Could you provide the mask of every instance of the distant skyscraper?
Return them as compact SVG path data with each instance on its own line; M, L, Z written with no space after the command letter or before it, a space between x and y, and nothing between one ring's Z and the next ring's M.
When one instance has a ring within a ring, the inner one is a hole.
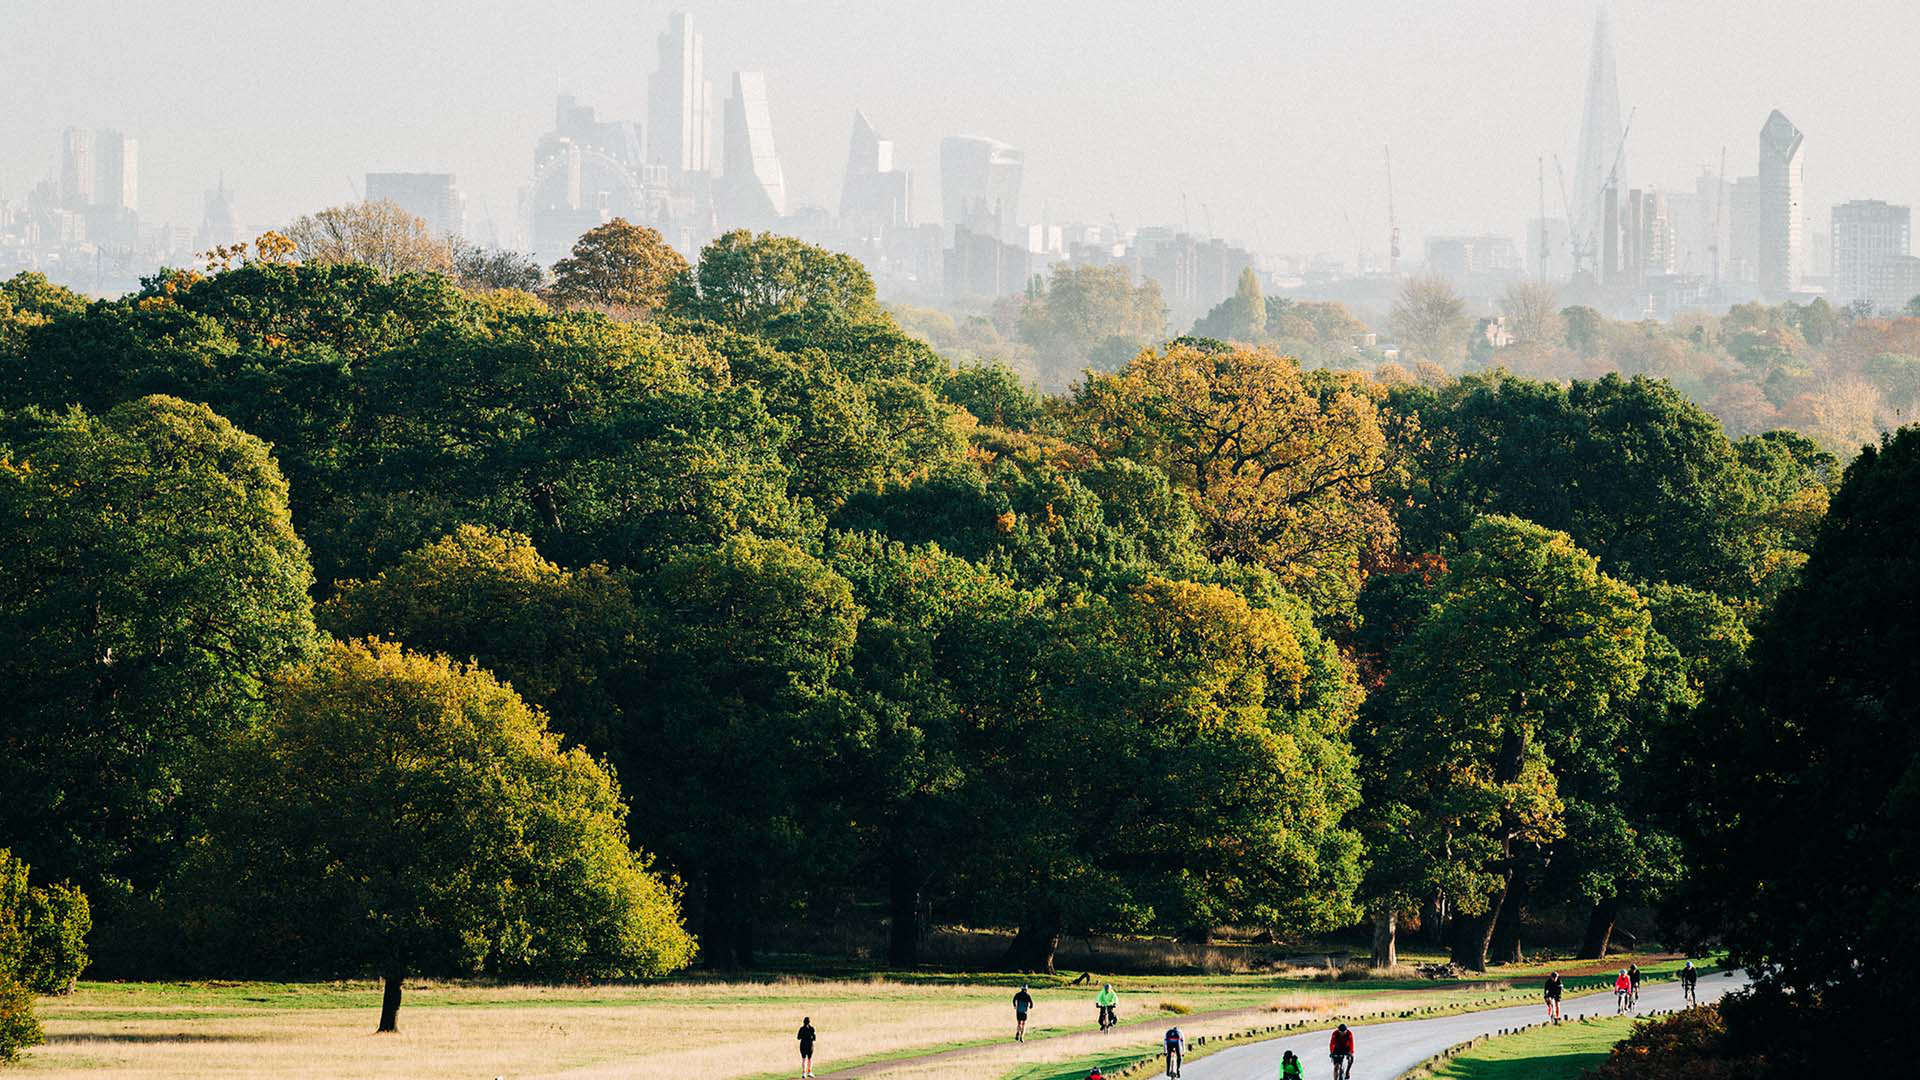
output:
M726 103L722 187L730 204L727 208L731 223L767 228L786 213L786 190L783 171L776 151L763 72L736 72L733 77L731 94Z
M138 207L138 141L113 129L94 132L95 178L93 197L96 205L112 211L135 211Z
M1835 281L1834 300L1843 304L1864 299L1889 307L1903 305L1907 297L1892 298L1877 294L1876 279L1883 276L1883 264L1911 253L1911 211L1909 206L1891 205L1879 200L1855 200L1833 207L1831 221L1831 254Z
M684 12L671 14L667 31L658 37L658 67L649 80L648 161L666 166L676 175L710 172L712 143L711 84L704 76L704 36L694 30L693 18Z
M1759 208L1758 241L1759 285L1763 297L1779 300L1798 289L1804 251L1802 208L1803 194L1803 134L1777 109L1770 114L1759 135Z
M893 141L881 138L865 114L856 109L840 208L841 221L849 228L872 233L884 228L910 226L912 222L911 199L911 173L894 168Z
M950 136L941 141L941 176L943 217L948 229L963 226L978 234L1003 239L1003 233L1018 222L1018 206L1024 160L1021 150L996 140L974 136Z
M462 235L464 231L464 209L463 200L452 174L396 172L376 173L366 173L365 193L367 201L386 201L425 221L430 235L436 238Z
M1625 189L1626 171L1618 85L1609 18L1603 6L1596 20L1573 186L1572 226L1574 238L1591 243L1585 257L1590 261L1600 256L1607 238L1602 236L1605 212L1605 192L1611 176L1616 190Z
M83 210L92 206L95 200L96 168L94 131L78 128L67 128L63 134L60 196L64 207L71 210Z
M202 222L195 238L196 250L207 251L216 246L235 244L244 239L244 231L235 211L230 192L225 188L223 178L217 187L206 192Z
M1760 179L1756 176L1736 178L1728 187L1727 218L1728 222L1727 251L1724 262L1725 281L1750 284L1758 281L1760 218Z

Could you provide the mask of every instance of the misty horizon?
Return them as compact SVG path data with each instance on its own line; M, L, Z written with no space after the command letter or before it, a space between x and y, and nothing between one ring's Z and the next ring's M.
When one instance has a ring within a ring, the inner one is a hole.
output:
M841 4L762 7L736 3L567 4L530 11L504 5L417 4L400 13L346 1L296 13L204 4L192 16L28 0L0 14L13 108L0 121L0 201L58 173L61 131L70 126L119 129L140 140L140 209L145 220L193 226L204 190L224 179L247 229L262 231L324 206L353 201L365 172L453 172L468 200L468 221L512 243L535 140L550 127L555 96L568 92L606 118L644 123L655 39L672 11L686 10L701 24L717 112L733 71L762 71L791 208L837 206L854 110L867 114L914 177L918 220L939 221L938 144L951 134L989 135L1024 150L1023 220L1187 226L1267 254L1385 250L1388 193L1381 148L1392 146L1397 217L1409 255L1430 235L1493 232L1525 245L1527 221L1537 215L1544 158L1547 217L1563 216L1553 157L1573 168L1596 4L1533 6L1497 0L1424 10L1379 3L1340 13L1236 3L1181 17L1139 3L1061 4L1039 13L988 3L962 11ZM1920 122L1920 97L1903 90L1896 58L1920 43L1920 18L1899 4L1850 3L1846 18L1803 4L1769 2L1741 11L1663 11L1656 4L1614 1L1611 11L1622 111L1635 110L1629 145L1632 184L1686 190L1726 152L1728 179L1754 172L1756 133L1775 107L1806 133L1807 225L1824 229L1826 207L1857 197L1911 204L1920 193L1920 152L1888 136Z

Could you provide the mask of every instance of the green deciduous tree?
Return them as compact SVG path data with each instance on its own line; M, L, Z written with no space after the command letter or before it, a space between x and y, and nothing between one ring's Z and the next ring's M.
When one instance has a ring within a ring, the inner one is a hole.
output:
M629 849L619 791L611 774L579 748L563 750L541 715L486 672L371 642L332 645L321 658L276 682L267 719L228 746L203 841L174 887L172 901L256 963L308 971L374 969L386 983L379 1030L395 1031L404 981L409 975L474 973L547 978L658 976L688 964L694 947L680 923L676 885L649 872L649 859Z
M1400 898L1423 892L1443 893L1462 915L1452 947L1456 961L1484 971L1493 935L1508 902L1522 848L1550 843L1564 832L1563 803L1552 757L1555 743L1577 742L1607 720L1619 701L1634 693L1644 676L1648 619L1644 603L1632 589L1600 573L1597 563L1566 536L1514 518L1490 517L1474 525L1436 587L1432 605L1392 656L1384 687L1367 704L1359 746L1369 769L1368 815L1375 849L1375 893Z
M1848 468L1802 573L1758 628L1746 662L1709 699L1685 739L1689 853L1697 870L1670 911L1682 924L1724 941L1762 985L1751 1007L1728 1013L1729 1024L1787 1075L1818 1068L1839 1044L1866 1069L1900 1071L1911 1056L1905 1033L1916 1016L1904 988L1910 980L1904 934L1920 915L1920 754L1920 615L1920 567L1911 527L1920 511L1920 429L1906 428L1861 454ZM1858 1017L1872 1014L1883 1019L1863 1026Z
M871 277L857 259L786 237L734 229L707 245L690 279L683 278L672 302L673 313L692 318L706 319L743 332L756 333L780 316L800 314L812 318L845 317L858 321L882 317Z
M638 671L647 653L642 616L634 601L632 575L596 564L571 572L545 560L524 536L464 525L448 536L412 551L372 580L342 582L316 614L321 626L342 639L377 637L399 642L414 650L476 661L511 685L527 702L545 711L563 734L604 755L619 743Z
M689 263L656 230L617 218L587 231L573 244L571 255L553 264L554 281L549 293L556 302L567 305L596 307L618 314L645 317L664 305L674 284L690 270Z
M1152 578L1123 596L1061 611L1032 661L1035 674L1007 710L986 762L991 855L982 872L1020 921L1006 961L1017 970L1050 970L1063 932L1165 925L1192 930L1235 920L1273 925L1293 933L1337 924L1353 914L1345 904L1357 876L1357 841L1341 822L1357 796L1346 732L1357 697L1350 672L1301 611L1258 607L1227 588Z
M21 413L0 415L0 549L7 552L7 572L0 575L0 685L8 686L7 722L0 734L0 830L16 851L56 877L72 878L93 891L109 880L142 888L154 884L181 844L182 801L190 801L189 772L210 746L258 716L266 678L313 647L307 554L288 519L286 485L263 444L201 406L154 396L114 408L104 415Z
M1166 332L1166 307L1157 283L1149 279L1136 286L1125 267L1056 264L1042 291L1029 296L1018 317L1019 339L1033 346L1045 359L1045 380L1064 384L1071 381L1090 365L1111 370L1132 354L1161 340Z
M798 887L813 859L825 861L844 838L831 820L838 790L832 763L842 754L832 692L851 655L859 612L847 582L814 557L788 543L741 536L714 547L689 547L673 555L644 584L655 645L644 694L647 707L629 727L615 762L635 791L646 793L635 805L636 827L689 875L689 906L709 962L728 969L752 964L753 929L764 894L778 885Z
M1199 336L1246 343L1257 343L1265 338L1268 332L1268 306L1262 294L1257 273L1250 267L1242 271L1234 295L1222 301L1195 323L1192 332Z

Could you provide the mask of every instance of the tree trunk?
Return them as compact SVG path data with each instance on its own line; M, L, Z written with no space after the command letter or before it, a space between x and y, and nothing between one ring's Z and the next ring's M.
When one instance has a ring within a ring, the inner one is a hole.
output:
M1422 933L1426 943L1437 947L1445 944L1447 940L1446 926L1447 916L1445 894L1436 890L1428 899L1423 908L1422 917Z
M1490 947L1490 957L1495 963L1514 964L1522 962L1522 910L1530 888L1524 875L1516 875L1508 887Z
M1495 895L1489 898L1486 913L1469 918L1462 917L1455 920L1456 931L1453 937L1451 958L1454 963L1473 971L1483 972L1487 970L1490 947L1510 885L1510 881L1502 885Z
M1056 973L1055 959L1062 937L1062 919L1058 911L1048 908L1031 910L1018 929L1004 956L1004 963L1009 971L1040 972L1051 975Z
M890 926L887 957L889 965L898 968L911 968L919 963L921 942L925 933L924 912L925 876L915 858L902 847L896 847L888 861Z
M1593 906L1579 955L1583 959L1594 959L1605 958L1614 929L1621 903L1617 896L1610 896L1600 900Z
M1391 909L1386 909L1375 914L1372 955L1372 966L1376 968L1391 968L1397 966L1397 912Z
M401 1004L404 972L398 966L388 968L384 976L384 990L380 1018L377 1033L386 1033L397 1032L397 1012Z
M724 971L736 971L752 965L754 948L751 897L741 875L729 868L710 872L705 891L700 948L708 966Z

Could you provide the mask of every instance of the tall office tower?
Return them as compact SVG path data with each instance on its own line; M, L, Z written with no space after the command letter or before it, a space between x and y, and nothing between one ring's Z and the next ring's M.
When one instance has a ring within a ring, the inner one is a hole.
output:
M115 211L135 211L138 207L138 141L113 129L94 132L95 175L94 196L96 206Z
M894 168L893 141L880 138L877 131L862 111L855 111L839 217L846 227L870 235L886 228L911 226L911 172Z
M658 67L649 80L648 161L667 166L673 175L710 172L712 147L711 84L704 76L704 36L694 30L693 18L684 12L671 14L667 31L658 37Z
M1739 177L1729 185L1727 196L1728 244L1725 266L1725 281L1752 283L1758 281L1760 218L1760 181L1757 176Z
M1018 222L1018 206L1024 158L1021 150L993 139L975 136L948 136L941 142L941 175L943 218L947 228L965 227L974 233L1004 239L1004 233Z
M462 235L464 231L464 203L453 174L397 172L366 173L365 197L369 201L386 201L425 221L429 235L437 239Z
M1574 237L1588 244L1587 259L1604 258L1608 238L1604 236L1606 205L1605 193L1610 181L1616 189L1625 190L1626 172L1618 86L1609 18L1603 6L1596 20L1575 173L1570 225Z
M1758 280L1763 298L1781 300L1799 288L1802 262L1805 255L1802 212L1803 188L1803 134L1777 109L1770 114L1759 135Z
M726 194L729 223L767 228L786 213L786 191L783 170L776 152L763 72L735 72L725 114L722 192Z
M1863 299L1880 303L1883 299L1876 295L1875 284L1884 262L1911 254L1911 209L1907 206L1893 205L1877 200L1855 200L1833 207L1831 221L1831 256L1835 281L1834 298L1841 305Z
M63 207L72 210L84 210L93 205L95 200L96 168L94 131L70 127L63 132L60 196Z

